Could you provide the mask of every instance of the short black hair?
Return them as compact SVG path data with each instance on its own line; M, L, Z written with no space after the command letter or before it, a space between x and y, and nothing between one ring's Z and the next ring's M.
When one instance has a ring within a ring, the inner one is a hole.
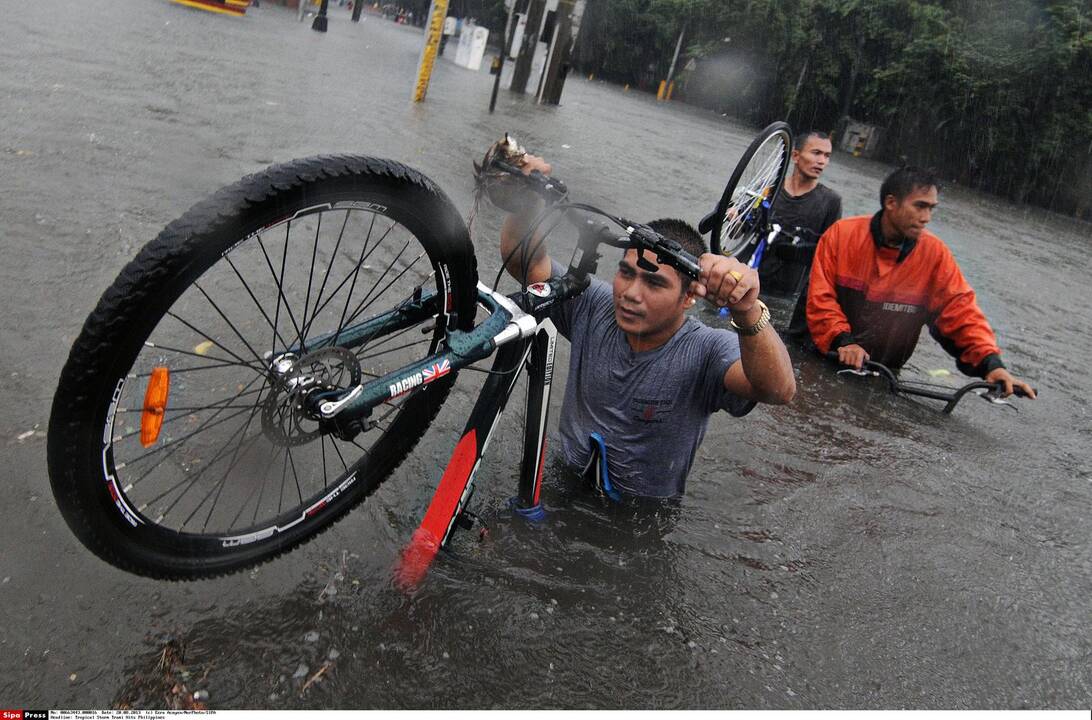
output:
M708 251L705 241L699 232L691 225L684 220L671 218L662 218L651 221L648 225L651 229L663 236L680 244L682 248L695 257L699 257ZM689 288L691 279L681 271L676 270L680 277L683 295Z
M818 130L811 130L802 132L795 136L793 146L794 150L798 151L802 151L810 138L815 137L821 140L830 140L830 136L828 134Z
M891 173L883 182L880 189L880 204L882 208L885 200L888 195L894 196L897 202L900 202L917 188L935 187L939 193L942 188L939 178L933 170L914 166L904 166Z

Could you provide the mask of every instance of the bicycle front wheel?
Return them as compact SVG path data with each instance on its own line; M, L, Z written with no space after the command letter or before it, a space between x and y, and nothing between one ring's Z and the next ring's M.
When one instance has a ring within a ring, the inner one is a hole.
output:
M468 329L474 321L477 276L467 228L446 196L427 177L396 163L354 155L292 161L246 178L202 202L167 227L125 267L84 324L62 373L49 422L48 457L52 488L62 514L79 539L101 558L123 569L153 577L184 579L223 574L268 559L316 535L373 492L416 444L449 392L454 373L377 407L366 423L335 432L305 411L304 392L343 390L435 353L453 328ZM434 297L434 311L410 326L343 343L342 331L424 297Z
M775 122L764 129L751 143L734 169L713 215L710 241L712 252L729 256L735 256L760 238L767 230L770 209L782 188L791 150L791 130L787 123Z

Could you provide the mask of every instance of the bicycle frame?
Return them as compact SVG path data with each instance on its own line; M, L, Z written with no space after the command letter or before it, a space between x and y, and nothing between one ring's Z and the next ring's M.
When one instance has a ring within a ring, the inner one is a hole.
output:
M447 544L474 490L473 480L514 387L523 371L529 372L526 421L518 494L510 503L518 513L531 519L540 519L544 515L539 501L546 444L546 432L556 338L556 329L548 318L535 326L534 334L502 347L494 361L491 374L485 383L420 525L403 551L396 573L396 580L402 588L412 588L420 582L436 554Z

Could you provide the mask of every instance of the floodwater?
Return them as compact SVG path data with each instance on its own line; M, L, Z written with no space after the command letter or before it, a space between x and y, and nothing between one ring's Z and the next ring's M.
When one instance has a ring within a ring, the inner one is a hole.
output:
M572 76L561 107L542 107L502 91L496 115L486 113L492 78L439 60L426 104L410 104L421 32L372 17L356 26L337 10L324 36L267 3L239 19L205 14L158 0L118 0L108 3L23 3L0 24L0 280L0 436L6 501L0 519L0 705L7 707L163 707L180 701L171 686L206 691L212 708L616 708L1087 708L1092 692L1092 556L1087 525L1092 512L1092 432L1087 407L1090 308L1088 226L957 189L946 191L932 228L951 245L998 334L1008 364L1040 389L1039 402L1020 402L1020 413L968 399L948 418L931 405L890 396L876 383L837 376L817 359L796 355L799 395L789 407L757 409L744 420L714 417L682 505L664 529L566 493L555 465L547 469L549 520L533 527L510 515L520 443L521 408L515 401L481 469L473 508L491 530L487 539L462 532L413 598L391 588L390 567L421 517L482 379L464 376L427 436L379 492L327 533L283 558L229 578L184 584L157 582L122 573L91 555L72 537L52 501L45 466L45 431L55 380L83 319L126 261L167 222L214 189L270 163L318 153L353 152L400 159L433 177L465 212L472 208L470 162L506 129L549 158L576 198L631 217L676 216L696 221L710 208L754 130L704 112ZM838 154L825 181L843 194L847 214L872 212L885 166ZM496 212L483 210L473 224L483 278L495 273ZM919 377L954 364L926 337L905 376Z

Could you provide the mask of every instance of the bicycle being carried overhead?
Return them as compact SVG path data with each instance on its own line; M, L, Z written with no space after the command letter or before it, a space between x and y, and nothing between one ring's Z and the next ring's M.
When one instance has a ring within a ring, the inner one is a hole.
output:
M516 506L531 513L538 504L555 331L540 319L551 305L582 293L594 273L600 244L633 250L696 279L701 271L696 258L648 227L564 200L564 183L538 174L525 175L499 157L491 168L536 191L556 217L574 219L580 238L572 263L562 275L508 296L480 283L467 227L443 192L423 175L399 163L361 156L327 156L280 164L223 189L170 224L125 267L86 321L63 370L50 419L48 454L52 489L65 519L78 538L102 559L131 572L169 579L203 578L240 569L287 551L320 532L376 490L413 448L445 401L459 370L495 354L492 368L415 539L407 562L421 569L448 539L473 491L473 476L520 372L530 369L526 439ZM780 160L748 151L717 209L722 220L737 191L774 193L784 173L788 133L778 130ZM479 305L487 316L477 323Z

